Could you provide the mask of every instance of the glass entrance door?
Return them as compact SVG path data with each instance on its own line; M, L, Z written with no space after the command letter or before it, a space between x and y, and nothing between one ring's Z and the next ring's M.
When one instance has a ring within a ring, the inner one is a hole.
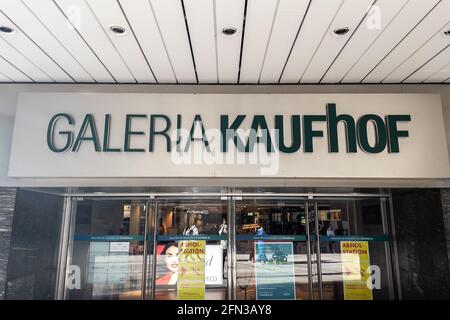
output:
M228 253L229 228L228 221L230 213L229 200L211 199L178 199L160 199L156 200L157 226L154 267L149 278L155 279L153 288L153 297L158 300L192 299L221 300L228 299L229 278L228 274L229 270L228 266L230 259Z
M385 199L375 198L371 199L323 200L307 204L310 213L311 257L313 266L312 270L313 292L314 299L335 300L384 300L393 299L391 263Z
M66 273L66 285L65 298L86 300L97 299L107 300L112 299L116 300L141 299L143 295L145 267L152 249L145 240L146 235L151 231L152 225L148 223L148 207L147 202L142 200L118 199L111 200L107 199L88 198L76 200L72 212L71 232Z
M164 300L179 299L214 300L236 299L253 300L276 299L309 300L365 300L394 299L394 294L386 199L377 197L367 198L312 199L288 197L194 197L178 196L164 198L148 199L88 198L73 200L67 260L64 299L151 299Z
M237 299L253 300L276 299L306 300L311 298L310 276L311 268L309 245L307 234L308 223L305 202L301 200L272 200L259 198L238 200L235 205L236 225L236 253L235 257L236 275L235 287Z

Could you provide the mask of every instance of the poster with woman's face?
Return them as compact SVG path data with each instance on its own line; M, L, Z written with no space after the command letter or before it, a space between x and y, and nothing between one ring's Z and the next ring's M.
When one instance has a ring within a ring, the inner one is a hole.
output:
M157 274L159 275L156 281L156 285L176 285L177 281L178 273L178 253L179 251L177 243L170 243L165 245L158 245L157 250L158 257L157 262Z
M157 246L157 260L156 281L156 285L160 286L173 285L177 285L178 280L179 262L179 247L177 242L172 243L162 244ZM221 285L223 282L223 271L224 269L223 250L221 245L206 245L205 256L205 285Z

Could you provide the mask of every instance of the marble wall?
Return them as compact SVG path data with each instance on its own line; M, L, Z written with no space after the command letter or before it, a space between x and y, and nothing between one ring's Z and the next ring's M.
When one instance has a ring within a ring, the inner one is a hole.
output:
M450 267L450 189L441 189L441 200L443 209L444 225L446 233L447 252L449 260L449 269Z
M41 300L54 299L58 257L59 239L63 206L63 197L29 191L22 189L17 189L13 226L11 234L7 275L7 285L4 300Z
M443 206L441 202L441 189L398 189L393 191L393 201L399 263L402 298L407 300L412 299L450 299L450 273L448 259L447 241L443 216L443 207L448 211L449 206Z
M10 243L12 224L14 212L16 196L16 188L0 188L0 300L3 300L5 296L5 292L7 271L8 260L10 249Z

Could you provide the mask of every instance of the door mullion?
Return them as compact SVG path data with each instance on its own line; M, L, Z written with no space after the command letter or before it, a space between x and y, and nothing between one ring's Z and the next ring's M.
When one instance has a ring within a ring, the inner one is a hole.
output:
M311 256L311 245L310 234L309 213L309 203L305 201L305 221L306 225L307 247L307 261L308 279L309 295L309 299L312 300L314 299L313 288L312 265Z
M152 252L151 273L151 279L152 283L151 288L151 295L150 299L155 301L155 295L156 289L155 287L156 275L157 253L156 255L157 243L157 224L159 213L158 202L154 201L152 205L153 217L152 215L153 221L153 248Z
M319 294L319 299L323 301L323 295L322 276L321 256L320 241L320 233L319 226L318 213L318 209L317 202L314 202L314 208L316 239L316 257L318 282Z
M144 229L144 236L143 257L143 266L142 271L141 292L141 300L145 300L145 296L147 283L147 262L148 242L147 237L148 231L148 227L149 211L150 213L149 207L149 203L148 201L146 202Z

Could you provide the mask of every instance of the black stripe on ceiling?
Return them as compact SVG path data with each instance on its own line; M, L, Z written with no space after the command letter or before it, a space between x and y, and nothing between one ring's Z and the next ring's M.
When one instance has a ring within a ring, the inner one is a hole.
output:
M191 57L193 62L194 70L197 84L199 83L198 78L197 70L194 56L193 51L193 49L190 34L185 8L183 0L180 0L182 6L183 14L185 22L186 29L189 43L191 53Z
M442 1L442 0L438 1L435 6L420 19L420 20L396 45L375 65L375 67L370 70L362 79L359 83L363 83L364 80L381 64L397 47L414 31L423 21ZM378 82L379 83L383 82L382 81L382 80Z
M158 83L158 79L157 79L149 62L145 54L139 41L136 36L136 35L128 18L119 0L116 0L119 7L130 29L137 44L138 45L142 55L144 58L151 72L154 79L155 79L156 83Z
M237 82L239 85L240 81L240 77L242 61L243 52L243 48L245 33L246 19L248 3L248 0L245 0L244 12L243 19L242 35L241 39L240 54L239 61L238 74L238 78Z
M374 1L361 20L355 28L346 42L332 62L326 70L325 72L320 79L318 83L322 83L323 80L326 75L346 47L353 37L358 30L361 25L362 24L372 8L375 6L378 0L374 0Z

